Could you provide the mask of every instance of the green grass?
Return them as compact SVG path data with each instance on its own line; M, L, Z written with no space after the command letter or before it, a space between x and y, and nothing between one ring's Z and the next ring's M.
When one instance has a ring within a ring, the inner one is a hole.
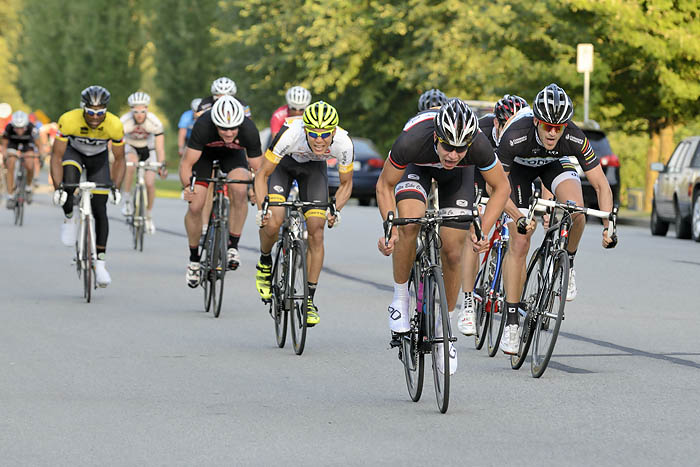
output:
M179 180L162 180L157 178L155 183L156 187L156 197L173 198L178 198L181 196L182 186Z

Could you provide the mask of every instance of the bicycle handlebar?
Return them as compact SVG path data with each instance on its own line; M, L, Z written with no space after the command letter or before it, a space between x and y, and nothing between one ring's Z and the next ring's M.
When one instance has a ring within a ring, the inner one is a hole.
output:
M59 189L73 189L77 188L83 190L106 189L114 189L114 184L106 184L98 183L87 181L84 182L76 183L62 183L59 185Z
M145 161L134 162L128 161L125 166L134 167L142 167L146 170L150 170L154 171L158 170L162 167L165 167L165 163Z
M448 215L434 214L430 214L426 216L414 218L395 218L392 210L387 213L387 218L383 224L384 228L385 246L388 246L388 242L391 237L391 231L394 226L413 224L427 225L432 224L441 224L445 222L456 222L460 223L473 221L476 235L479 240L483 239L478 209L474 208L471 214Z
M329 208L331 216L336 216L335 197L331 197L331 202L311 201L304 201L298 200L279 202L274 202L269 200L269 195L266 195L262 204L263 219L266 217L269 211L269 207L290 207L297 210L305 207L320 208Z

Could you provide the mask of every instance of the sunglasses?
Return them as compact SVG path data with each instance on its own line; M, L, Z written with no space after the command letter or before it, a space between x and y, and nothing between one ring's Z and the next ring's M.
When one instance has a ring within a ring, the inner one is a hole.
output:
M217 128L219 131L224 133L237 131L239 128L240 127L226 128L225 128L217 126Z
M332 131L326 131L322 132L305 129L308 136L314 139L321 137L319 138L325 139L332 135Z
M305 107L300 107L288 106L289 110L296 111L301 111L305 110Z
M544 131L548 133L553 129L554 129L556 133L560 133L567 125L567 123L561 124L549 124L538 120L539 124L543 127Z
M132 110L132 113L135 114L146 114L147 112L147 110Z
M102 116L106 114L107 110L106 108L100 109L92 109L88 107L84 107L84 111L87 115L91 117L96 116Z
M438 140L443 149L447 152L451 152L464 153L466 152L469 146L470 145L462 146L454 146L449 144L438 137Z

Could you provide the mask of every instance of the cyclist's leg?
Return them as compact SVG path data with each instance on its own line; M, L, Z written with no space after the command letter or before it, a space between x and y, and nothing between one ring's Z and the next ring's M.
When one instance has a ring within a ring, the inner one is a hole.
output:
M34 175L34 171L35 165L37 160L36 153L32 151L27 151L29 152L24 153L25 158L24 159L24 164L26 171L26 186L30 189L33 179Z
M147 217L151 219L151 215L154 204L155 198L155 186L156 172L152 171L146 171L145 176L146 189L148 198L147 205ZM149 156L146 160L153 163L157 162L156 154L154 150L149 150Z
M17 159L16 155L10 154L5 154L5 160L6 174L7 190L8 196L12 197L14 192L14 180L15 172L14 174L15 163Z
M473 244L471 239L471 235L474 226L470 226L470 231L467 235L465 244L462 254L462 270L461 275L462 289L464 293L464 300L458 323L459 330L466 335L471 335L476 332L475 323L475 308L473 294L474 287L479 268L479 263L480 255L473 250ZM475 185L475 189L480 190L486 197L486 184L479 170L474 170ZM482 235L488 235L487 231Z
M530 246L530 241L534 230L524 234L517 232L516 219L510 221L508 225L510 238L508 247L508 251L503 260L503 278L506 295L506 322L500 344L501 350L508 354L518 353L518 308L526 275L527 257ZM525 216L532 191L532 181L539 175L540 169L527 167L519 164L513 164L509 173L511 184L511 199Z
M65 152L62 160L63 172L63 178L62 182L68 184L76 184L80 182L80 178L83 171L83 156L68 145ZM66 201L63 206L63 210L67 220L73 217L74 201L74 190L70 189L67 192L67 196Z
M395 244L392 260L394 283L394 295L391 303L388 308L390 329L395 332L406 332L410 330L409 316L410 318L408 282L416 254L416 240L420 229L419 225L398 226L399 234ZM427 169L410 163L400 181L395 188L395 198L397 203L398 217L420 217L425 214L427 203L427 195L432 179Z
M240 263L240 257L238 251L238 245L247 215L248 209L248 194L247 196L248 185L242 184L229 184L227 188L230 204L228 224L229 223L227 260L229 269L236 270ZM221 168L226 173L228 178L235 179L250 179L250 174L248 167L247 160L244 151L240 150L221 160Z
M106 205L108 199L109 189L94 189L91 201L91 205L95 226L95 249L97 256L97 260L95 263L95 280L99 286L105 287L111 283L111 278L106 269L105 258L109 228L109 224ZM111 184L108 152L105 151L97 155L84 158L84 162L87 180L100 184Z
M122 191L124 192L125 201L130 200L131 194L131 190L133 186L136 167L132 166L127 166L126 169L122 187ZM126 161L135 163L139 161L139 157L136 150L132 145L126 144L125 147L125 151Z

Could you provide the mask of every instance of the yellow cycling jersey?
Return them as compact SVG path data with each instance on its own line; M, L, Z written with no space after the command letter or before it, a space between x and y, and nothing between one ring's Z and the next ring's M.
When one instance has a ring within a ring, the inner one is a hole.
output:
M106 113L105 120L95 129L89 127L83 116L83 110L79 108L67 112L62 115L58 122L58 128L57 139L63 141L67 141L72 148L86 156L92 156L98 154L107 150L108 141L111 140L113 145L118 146L124 144L124 133L123 124L117 116L109 112Z

